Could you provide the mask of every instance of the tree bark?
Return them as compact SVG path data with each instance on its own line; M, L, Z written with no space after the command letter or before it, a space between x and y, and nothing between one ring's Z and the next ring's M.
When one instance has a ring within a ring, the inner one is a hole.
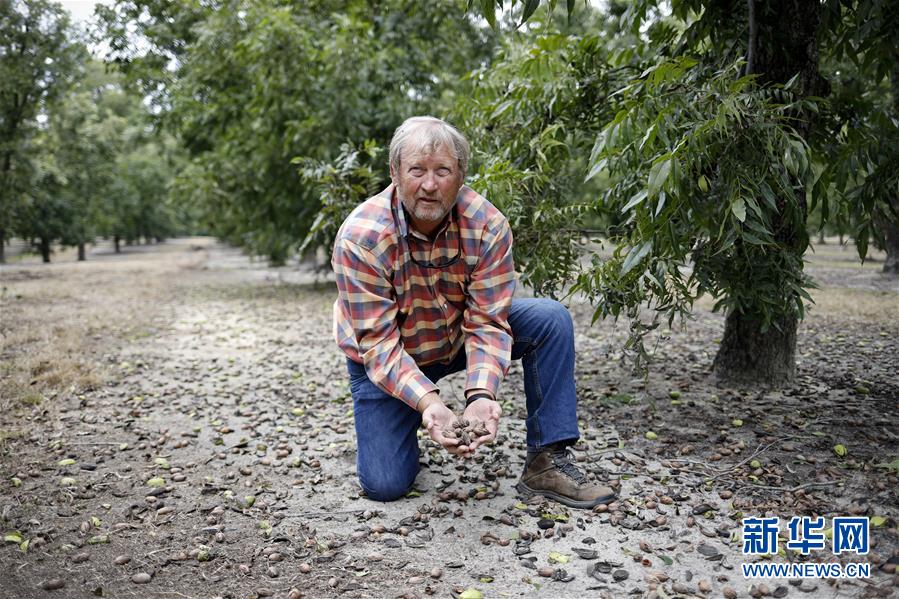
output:
M882 272L886 274L899 275L899 225L894 221L887 218L882 219L881 227L884 238L884 249L886 253L886 257L883 267Z
M78 261L86 261L85 243L81 241L78 245Z
M45 237L41 237L39 243L39 249L44 263L49 263L51 250L50 243L50 239Z
M785 382L792 382L795 378L795 362L797 327L797 319L793 317L784 318L778 324L780 328L772 327L762 333L762 319L735 312L727 315L724 334L720 347L713 364L713 370L728 383L744 385L749 383L775 387Z
M114 238L114 249L116 254L117 254L121 253L120 244L121 239L119 235L115 235Z
M5 235L5 230L2 228L0 228L0 264L5 264L5 246L6 242Z
M829 92L827 83L818 72L818 29L820 21L820 3L816 0L793 0L785 2L755 0L752 18L756 21L757 47L753 48L752 64L761 84L784 84L798 74L797 93L801 96L815 95L826 96ZM777 386L794 380L798 316L794 313L783 317L766 330L762 330L763 320L758 313L734 311L727 315L722 342L713 363L713 371L719 382L726 384L759 384ZM801 257L809 243L806 229L807 207L804 202L804 191L797 181L795 201L802 205L804 217L801 222L788 223L781 217L788 199L778 198L778 213L772 220L776 241ZM797 115L796 128L802 137L808 138L810 124L807 115Z

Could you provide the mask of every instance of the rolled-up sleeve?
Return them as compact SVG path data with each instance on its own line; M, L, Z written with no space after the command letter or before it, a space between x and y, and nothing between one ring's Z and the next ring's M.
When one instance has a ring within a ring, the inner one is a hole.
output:
M512 337L508 319L516 283L512 251L512 232L505 218L500 217L486 226L483 235L479 260L471 276L462 327L464 333L467 364L466 392L473 389L484 389L495 397L500 383L508 371L511 359Z
M422 397L438 388L421 371L415 361L404 349L397 319L398 309L392 286L378 260L372 252L349 240L340 238L336 241L332 259L332 264L336 277L340 307L355 335L359 353L369 377L379 388L390 395L398 398L414 409Z

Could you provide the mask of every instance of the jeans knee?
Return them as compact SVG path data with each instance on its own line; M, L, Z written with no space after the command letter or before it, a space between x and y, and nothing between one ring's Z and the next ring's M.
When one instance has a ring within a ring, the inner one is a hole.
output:
M558 301L550 299L541 299L539 304L540 312L547 326L551 326L556 333L569 334L573 331L573 320L567 308Z
M366 477L365 481L361 475L358 480L368 498L375 501L388 502L396 500L405 496L414 483L415 477L386 475L375 477Z

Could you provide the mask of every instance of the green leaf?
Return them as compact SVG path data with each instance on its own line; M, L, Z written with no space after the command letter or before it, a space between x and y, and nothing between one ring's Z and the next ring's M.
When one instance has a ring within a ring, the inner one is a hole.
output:
M549 553L549 563L555 563L564 564L570 562L570 556L554 551Z
M459 594L459 599L483 599L483 594L479 590L472 588L467 588L463 592Z
M698 179L698 185L700 189L704 192L709 192L709 184L708 180L704 175L700 175Z
M887 519L882 516L872 516L870 519L870 523L872 527L881 527L886 523Z
M76 464L76 460L69 458L67 459L63 459L58 462L58 466L64 467L66 466L70 466Z
M146 481L147 486L157 488L164 487L166 483L164 479L160 477L155 477Z
M494 0L482 0L481 6L483 15L487 21L491 28L496 29L496 17L494 4Z
M639 204L648 197L648 190L642 190L633 196L621 210L622 213L626 212L635 206Z
M16 532L12 532L4 535L4 542L9 543L14 543L19 544L23 542L23 538L21 537L20 533Z
M833 447L834 454L840 457L845 457L848 452L847 448L842 444L838 444Z
M894 471L899 476L899 458L895 458L892 462L888 463L880 463L875 465L875 467Z
M511 100L506 100L498 105L489 118L492 120L496 119L506 112L509 108L513 106L514 102Z
M651 440L656 440L658 437L657 433L656 433L652 431L647 431L644 435L646 439Z
M645 242L639 246L632 247L622 266L621 274L624 275L637 266L644 257L648 254L652 247L652 240Z
M746 208L744 200L741 198L737 198L731 205L731 211L740 223L744 222L746 217Z
M527 21L530 17L536 10L539 6L541 0L526 0L522 14L521 24Z
M661 161L654 164L650 171L648 183L648 193L654 195L659 191L666 181L671 171L672 165L672 161L670 158Z

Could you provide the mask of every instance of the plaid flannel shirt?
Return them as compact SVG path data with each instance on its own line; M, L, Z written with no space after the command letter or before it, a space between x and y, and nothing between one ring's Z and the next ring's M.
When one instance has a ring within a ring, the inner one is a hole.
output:
M449 363L464 345L467 363L466 391L482 388L495 396L499 385L510 365L512 340L508 317L516 282L512 254L512 235L507 219L487 200L463 185L448 219L432 241L411 229L393 185L361 204L350 215L338 231L332 258L339 294L334 306L334 327L337 343L350 359L363 364L370 379L384 391L415 408L422 396L438 388L420 371L420 366L438 362ZM461 258L444 268L425 267L420 264L447 263L458 254Z

